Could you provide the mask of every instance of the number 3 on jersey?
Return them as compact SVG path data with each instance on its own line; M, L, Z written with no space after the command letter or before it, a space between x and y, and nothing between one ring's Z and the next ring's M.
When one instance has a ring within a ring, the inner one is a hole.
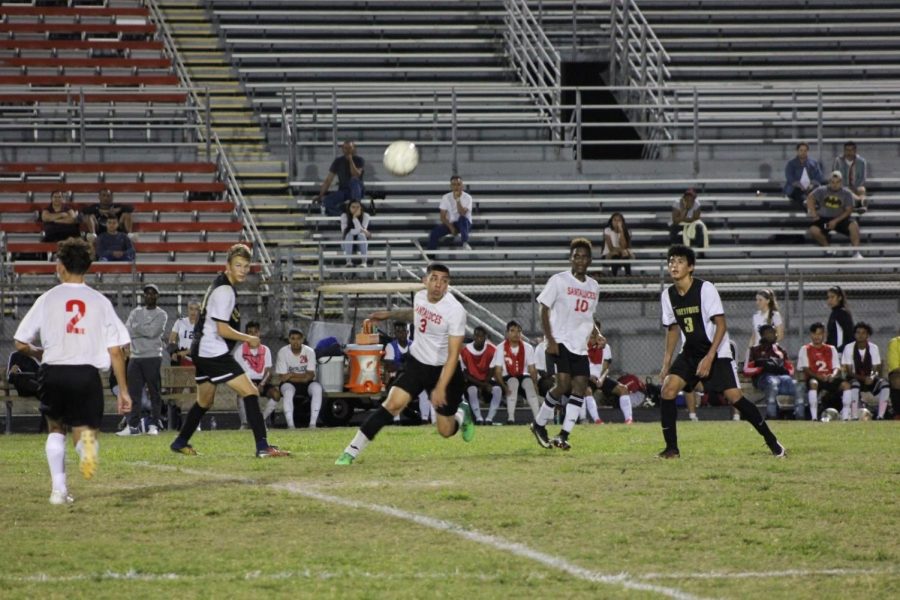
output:
M587 312L589 307L588 300L584 299L577 299L574 306L575 312Z
M687 333L691 333L694 331L694 327L693 318L691 317L686 317L684 320L684 331Z
M426 331L427 323L427 319L425 318L421 318L420 321L419 328L418 326L418 331L423 333Z
M77 323L85 316L86 306L83 301L76 299L69 299L65 305L66 313L75 313L66 325L66 333L83 334L86 332L83 328L77 327Z

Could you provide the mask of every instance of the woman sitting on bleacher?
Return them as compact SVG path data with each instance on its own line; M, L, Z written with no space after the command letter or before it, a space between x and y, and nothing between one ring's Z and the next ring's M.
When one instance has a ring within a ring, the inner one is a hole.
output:
M672 244L683 244L690 247L701 248L707 248L709 244L708 228L700 219L701 215L701 207L694 188L688 188L680 199L673 204L672 217L670 228L670 240Z
M610 259L623 259L626 261L634 259L634 255L631 249L631 235L629 230L621 213L616 212L612 214L608 221L607 226L604 230L604 243L603 258ZM611 266L612 275L616 276L620 268L624 267L625 275L631 275L631 267L628 262L612 263Z
M368 240L371 236L369 229L370 217L365 211L360 200L351 200L348 204L340 219L342 239L342 246L346 259L347 266L352 266L352 256L354 248L358 249L362 259L362 266L366 266Z
M75 237L80 237L80 217L78 211L68 204L64 203L64 195L62 191L58 190L51 193L51 204L41 212L41 221L43 225L43 242L56 242Z

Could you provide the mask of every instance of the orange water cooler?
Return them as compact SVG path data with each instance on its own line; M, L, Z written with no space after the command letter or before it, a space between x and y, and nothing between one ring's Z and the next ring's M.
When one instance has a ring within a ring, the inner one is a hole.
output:
M378 335L372 322L366 320L363 324L363 331L356 336L356 344L350 344L346 346L345 351L350 366L348 382L345 387L355 393L361 393L375 394L382 391L382 366L381 362L383 354L382 346L378 342Z

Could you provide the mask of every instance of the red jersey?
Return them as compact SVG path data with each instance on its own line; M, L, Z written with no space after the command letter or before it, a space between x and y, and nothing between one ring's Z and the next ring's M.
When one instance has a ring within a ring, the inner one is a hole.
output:
M467 344L462 349L460 353L465 370L472 376L480 381L487 381L490 377L491 372L490 367L492 361L496 350L495 346L487 341L481 352L475 349L474 343Z
M798 368L809 368L810 371L819 376L826 377L833 374L839 367L840 360L836 350L833 346L826 344L816 347L810 343L803 346L801 350L798 362Z

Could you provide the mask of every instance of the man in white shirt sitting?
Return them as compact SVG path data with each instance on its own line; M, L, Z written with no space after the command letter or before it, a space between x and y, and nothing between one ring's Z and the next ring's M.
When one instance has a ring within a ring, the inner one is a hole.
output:
M322 386L316 380L316 358L315 351L304 343L304 333L298 329L291 329L289 333L289 344L278 351L275 363L275 371L279 381L284 413L288 429L294 429L294 398L297 393L310 399L310 416L309 427L314 430L321 409L323 392ZM270 400L263 414L264 418L268 418L277 406L277 400Z
M472 223L472 217L473 199L469 194L463 191L463 181L459 175L454 175L450 181L451 192L444 195L440 203L440 217L441 223L432 230L429 237L428 250L436 250L442 237L449 235L455 236L459 235L462 248L471 249L468 243L469 234Z
M523 390L534 417L536 417L540 407L540 402L535 387L535 382L539 379L535 363L535 352L531 345L521 340L522 328L516 321L509 321L506 327L506 338L502 344L498 345L491 365L494 370L494 378L500 385L507 403L507 424L515 424L515 410L519 389Z

